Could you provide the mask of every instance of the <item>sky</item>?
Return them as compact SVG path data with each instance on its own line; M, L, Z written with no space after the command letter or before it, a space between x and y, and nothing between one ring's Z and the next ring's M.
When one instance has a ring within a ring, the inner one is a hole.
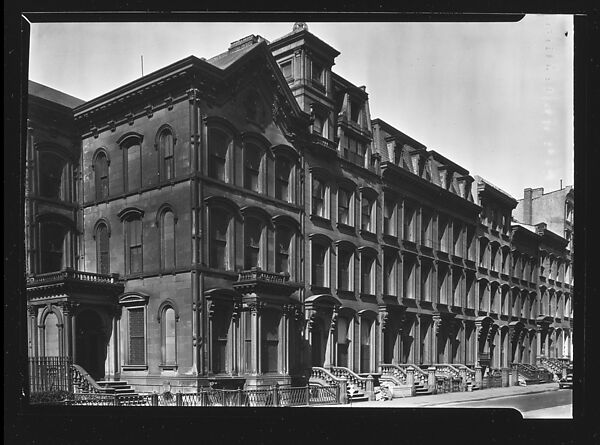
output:
M523 188L544 187L545 191L551 191L573 183L573 17L568 15L527 15L522 21L511 23L391 23L307 22L309 31L339 51L333 71L359 86L366 85L372 119L379 118L465 168L473 175L479 175L518 199L523 197ZM144 75L191 55L208 58L227 50L230 43L250 34L258 34L271 41L292 31L293 23L239 23L177 22L140 23L35 23L31 24L29 75L30 79L84 100L90 100L141 76L141 55Z

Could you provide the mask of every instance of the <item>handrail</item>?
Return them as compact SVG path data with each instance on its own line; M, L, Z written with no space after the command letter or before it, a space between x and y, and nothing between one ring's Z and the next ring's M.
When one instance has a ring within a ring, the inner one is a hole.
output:
M414 369L414 373L415 381L418 381L423 384L423 385L428 386L428 373L424 371L416 365L412 364L398 364L395 366L397 366L402 369L408 369L406 368L411 367Z
M475 379L476 374L475 370L474 370L463 364L459 364L458 366L459 370L465 370L465 373L468 379L468 381L474 381Z
M380 372L382 373L382 377L391 377L398 380L402 384L407 384L407 374L405 370L401 368L394 364L380 364Z
M324 380L330 384L337 384L345 380L336 376L330 372L326 369L321 367L312 367L311 372L311 377L318 378Z
M104 388L98 385L94 379L89 375L85 369L80 366L76 364L71 364L70 368L71 370L73 385L82 392L103 393L103 394L110 393L114 392L114 389L108 388Z
M100 274L89 272L80 271L68 268L64 270L40 274L31 277L27 280L29 285L35 285L66 280L72 280L96 282L112 284L120 284L122 281L117 274Z
M332 374L338 377L344 377L350 382L357 386L363 390L367 391L367 383L370 379L366 377L362 377L345 367L331 366L330 371Z
M455 378L461 378L460 371L453 364L441 363L437 363L432 365L432 366L436 367L436 372L447 374Z

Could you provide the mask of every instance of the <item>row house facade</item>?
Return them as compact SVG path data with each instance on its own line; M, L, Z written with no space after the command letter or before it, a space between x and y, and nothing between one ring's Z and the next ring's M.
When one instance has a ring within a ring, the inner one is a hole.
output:
M44 86L30 82L27 163L26 218L29 351L32 356L68 355L97 379L125 380L141 391L154 391L167 386L191 391L204 384L231 387L304 383L314 367L343 366L363 375L377 373L381 364L411 364L459 363L497 368L507 367L513 362L533 363L541 355L562 356L568 342L563 325L572 319L565 239L541 225L516 224L511 217L517 201L489 183L370 114L368 92L332 71L339 52L309 32L304 23L297 23L291 33L271 42L253 35L232 43L227 52L207 60L189 57L85 103Z

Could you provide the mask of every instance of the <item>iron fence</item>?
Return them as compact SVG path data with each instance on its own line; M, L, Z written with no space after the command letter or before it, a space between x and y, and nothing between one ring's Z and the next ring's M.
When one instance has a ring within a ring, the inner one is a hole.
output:
M111 394L81 393L71 394L63 403L74 406L168 406L187 407L198 406L203 407L234 406L259 407L298 406L340 404L340 389L338 385L320 386L312 386L308 385L303 387L276 386L267 388L229 390L225 389L202 389L196 393L174 393L167 392L160 394Z
M71 361L68 357L56 356L48 356L46 357L29 357L29 373L30 393L36 393L58 391L63 391L72 392L72 382L70 372Z

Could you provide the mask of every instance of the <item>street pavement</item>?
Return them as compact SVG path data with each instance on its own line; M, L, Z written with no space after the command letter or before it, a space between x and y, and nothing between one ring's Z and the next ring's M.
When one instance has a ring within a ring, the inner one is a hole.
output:
M516 386L501 388L495 388L466 392L447 393L435 395L398 398L386 401L379 401L357 402L344 406L349 407L358 407L397 408L408 407L412 408L423 407L455 407L459 408L482 407L492 408L503 407L511 407L519 410L525 418L572 418L572 390L559 390L556 383L543 384L527 386Z

